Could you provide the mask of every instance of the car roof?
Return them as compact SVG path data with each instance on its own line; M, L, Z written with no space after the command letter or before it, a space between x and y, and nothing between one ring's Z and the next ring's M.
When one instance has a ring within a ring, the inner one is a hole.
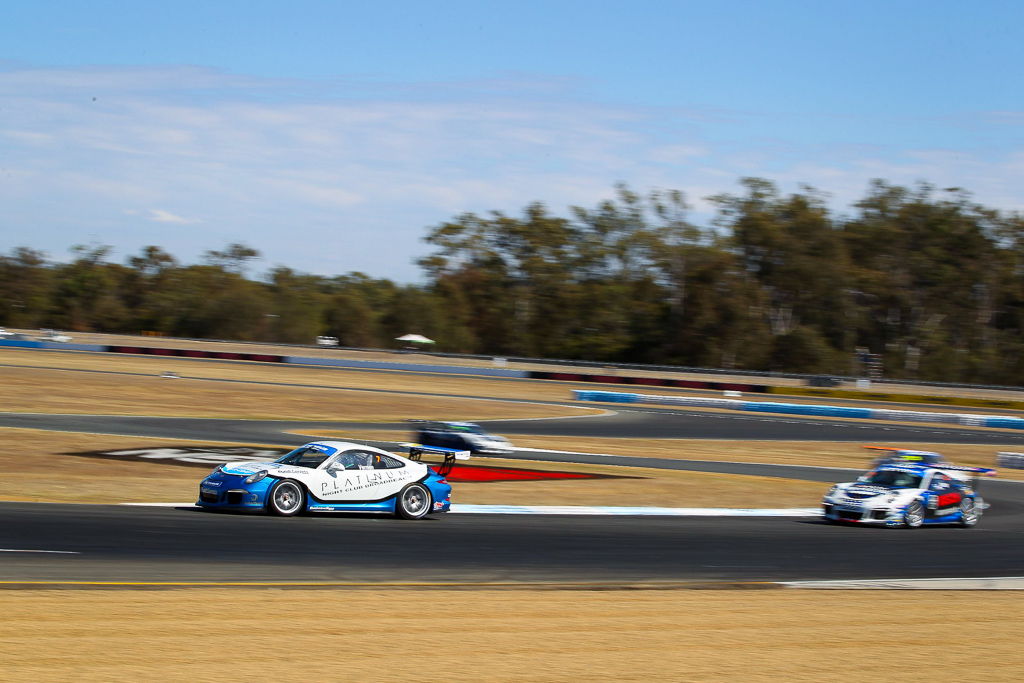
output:
M922 475L937 468L932 467L925 465L913 463L887 463L877 467L875 471L897 471L908 472Z
M380 448L358 443L341 441L323 440L319 441L308 442L302 446L319 445L326 446L334 449L339 452L356 449L363 450L367 450L377 452L384 454L392 455L394 454Z

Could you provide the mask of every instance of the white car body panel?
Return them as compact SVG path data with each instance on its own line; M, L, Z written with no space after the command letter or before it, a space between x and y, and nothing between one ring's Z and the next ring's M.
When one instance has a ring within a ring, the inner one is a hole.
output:
M272 462L253 462L249 461L229 463L221 467L227 474L255 474L264 470L274 477L292 479L301 483L312 495L321 500L332 502L359 501L382 499L396 494L407 484L421 480L428 474L428 465L379 449L355 443L323 441L318 443L338 450L316 469ZM350 451L368 452L383 455L403 463L403 468L375 469L368 467L357 469L342 469L339 462L340 457Z

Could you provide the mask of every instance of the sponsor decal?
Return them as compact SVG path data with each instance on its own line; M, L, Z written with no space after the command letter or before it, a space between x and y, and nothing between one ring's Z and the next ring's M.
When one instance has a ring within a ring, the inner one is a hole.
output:
M326 497L346 493L363 490L377 486L402 482L410 477L410 470L356 470L339 473L335 481L321 482L321 497Z
M937 497L937 503L938 507L942 507L958 505L963 497L961 493L957 492L942 494Z

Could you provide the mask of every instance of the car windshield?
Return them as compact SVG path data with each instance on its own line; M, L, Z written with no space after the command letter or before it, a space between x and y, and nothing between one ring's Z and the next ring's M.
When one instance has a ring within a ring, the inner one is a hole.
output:
M453 431L463 432L481 435L487 434L483 429L476 425L464 424L462 425L454 424L450 426Z
M861 478L862 482L875 485L893 488L919 488L922 478L920 474L899 470L892 470L887 469L871 472Z
M332 448L329 453L324 450L305 446L296 449L277 460L278 463L302 467L317 468L334 452Z

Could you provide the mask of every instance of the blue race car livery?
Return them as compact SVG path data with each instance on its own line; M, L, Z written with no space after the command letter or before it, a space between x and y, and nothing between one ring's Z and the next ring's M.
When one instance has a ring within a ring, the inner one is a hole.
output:
M218 467L200 483L197 506L207 510L263 511L278 515L289 516L305 512L363 512L390 513L406 519L419 519L431 513L449 511L451 502L451 487L445 478L455 458L464 459L469 455L449 449L414 448L408 459L377 448L349 442L321 441L306 444L274 461L229 463ZM436 469L418 460L426 452L445 456L445 464Z
M880 464L854 482L836 484L826 494L822 502L825 521L874 524L896 527L914 528L926 525L951 524L967 527L976 526L986 506L977 491L976 476L996 473L992 469L909 462L888 462Z

